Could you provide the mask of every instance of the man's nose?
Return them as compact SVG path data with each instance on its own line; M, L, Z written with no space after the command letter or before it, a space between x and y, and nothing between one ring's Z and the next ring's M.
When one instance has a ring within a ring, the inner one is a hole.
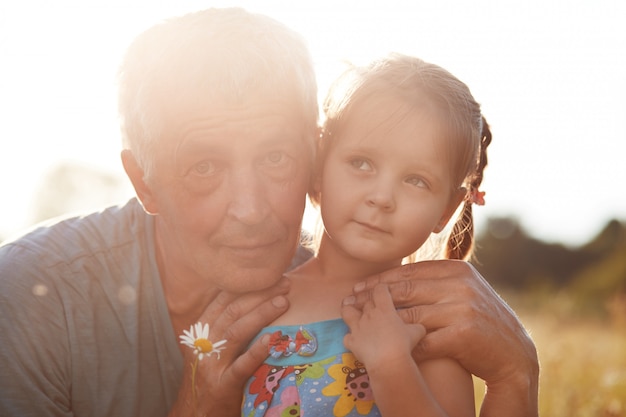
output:
M260 223L265 219L268 211L268 207L263 185L258 176L253 169L241 169L234 172L229 182L229 192L231 197L228 212L229 216L245 224L251 225Z

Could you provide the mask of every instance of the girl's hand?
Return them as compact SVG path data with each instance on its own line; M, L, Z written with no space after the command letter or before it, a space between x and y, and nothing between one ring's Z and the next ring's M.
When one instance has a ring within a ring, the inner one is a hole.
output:
M384 284L380 284L373 289L371 298L364 303L361 310L352 305L345 305L342 309L342 317L351 330L344 338L344 343L347 349L353 352L358 359L364 363L366 367L376 367L396 361L412 361L411 352L426 333L425 328L420 324L406 324L396 312L388 286Z
M456 360L469 371L486 381L488 388L481 411L481 417L504 416L528 417L538 415L538 390L539 368L537 353L534 343L515 314L480 274L467 261L435 260L405 265L372 277L355 287L355 294L345 299L344 303L360 308L375 297L373 289L382 283L388 284L396 306L405 308L398 311L407 323L422 323L428 330L428 334L420 341L414 352L422 360L435 358L450 357Z

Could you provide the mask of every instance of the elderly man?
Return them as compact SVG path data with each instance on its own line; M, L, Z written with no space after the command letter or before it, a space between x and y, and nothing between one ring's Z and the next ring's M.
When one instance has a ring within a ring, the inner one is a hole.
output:
M314 141L318 131L315 75L307 49L299 35L272 19L237 9L211 9L168 20L144 32L131 44L120 70L120 111L124 144L121 159L137 195L125 205L39 227L0 248L0 363L0 414L8 416L231 416L239 414L243 383L268 354L265 338L248 347L251 337L288 308L284 295L290 288L280 275L293 263L301 262L305 254L298 244L313 158ZM396 302L406 320L420 322L430 331L418 348L423 357L452 356L490 385L482 414L486 416L536 416L538 368L534 345L513 313L468 263L445 261L411 265L370 279L370 286L381 281L389 283ZM219 359L201 360L194 369L192 349L179 343L179 335L198 321L210 324L208 340L227 340ZM358 306L369 296L367 284L345 300Z

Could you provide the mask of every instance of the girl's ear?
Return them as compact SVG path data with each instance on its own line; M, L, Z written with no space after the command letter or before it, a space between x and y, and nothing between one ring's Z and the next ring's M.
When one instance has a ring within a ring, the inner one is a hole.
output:
M132 184L138 199L147 213L153 215L158 214L157 206L153 191L144 179L144 171L139 165L136 159L130 150L126 149L121 152L121 157L124 169Z
M451 195L448 205L441 218L439 222L436 226L433 231L435 233L439 233L445 228L453 214L455 213L461 203L465 198L467 193L467 189L465 187L461 187Z

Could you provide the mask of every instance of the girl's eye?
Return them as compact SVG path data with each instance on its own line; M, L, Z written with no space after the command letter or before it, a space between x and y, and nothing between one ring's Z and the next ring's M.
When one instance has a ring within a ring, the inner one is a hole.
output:
M428 188L428 183L421 178L419 177L410 177L406 179L407 183L414 186L424 188Z
M355 158L350 160L350 164L355 168L359 170L368 171L372 169L372 168L369 162L364 159L359 158Z

